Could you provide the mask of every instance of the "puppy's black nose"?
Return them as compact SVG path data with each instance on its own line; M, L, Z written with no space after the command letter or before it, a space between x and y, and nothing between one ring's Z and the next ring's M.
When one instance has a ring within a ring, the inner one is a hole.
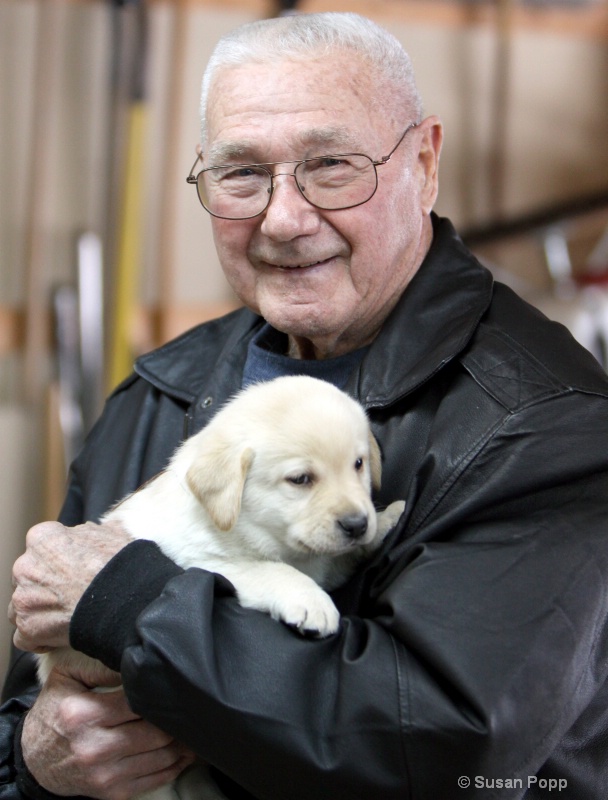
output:
M362 514L352 514L344 517L338 520L338 524L348 538L357 539L362 537L366 533L368 526L368 519L366 515Z

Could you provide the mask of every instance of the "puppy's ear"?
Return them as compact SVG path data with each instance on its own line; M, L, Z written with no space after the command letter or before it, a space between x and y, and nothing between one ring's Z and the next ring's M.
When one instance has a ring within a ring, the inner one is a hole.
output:
M251 448L237 447L216 437L194 461L186 473L186 481L190 489L210 516L214 524L222 531L228 531L234 527L240 514L243 491L248 470L253 460L253 452Z
M376 439L370 431L369 435L370 469L373 489L377 491L381 488L381 484L382 461L380 448Z

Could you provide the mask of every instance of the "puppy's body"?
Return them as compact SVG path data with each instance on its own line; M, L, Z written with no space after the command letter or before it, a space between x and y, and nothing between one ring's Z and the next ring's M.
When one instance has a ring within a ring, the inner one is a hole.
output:
M325 589L331 590L345 581L360 560L377 547L403 511L404 503L396 502L378 516L371 501L371 488L380 482L380 454L362 407L330 384L307 377L289 377L251 386L223 408L203 431L187 440L179 447L166 470L110 511L103 519L119 521L133 537L156 541L164 553L184 568L199 567L224 575L234 585L240 605L268 613L301 631L326 636L338 630L339 614ZM77 656L72 651L57 651L40 658L39 673L43 682L56 661ZM199 785L195 795L202 800L220 797L216 789ZM171 786L153 797L176 797ZM98 668L93 660L79 655L94 671Z

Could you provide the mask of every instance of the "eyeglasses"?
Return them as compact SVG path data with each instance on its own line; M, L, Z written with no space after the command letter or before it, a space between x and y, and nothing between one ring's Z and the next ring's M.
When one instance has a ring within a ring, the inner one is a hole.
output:
M418 126L420 122L411 122L389 154L376 161L364 154L352 153L327 155L295 161L224 165L205 168L194 176L194 170L199 160L203 160L200 152L186 180L191 184L195 184L200 202L212 216L232 220L250 219L260 215L268 208L273 196L275 178L281 175L292 176L302 197L314 207L324 210L338 210L352 208L368 202L375 193L378 185L377 167L386 164L405 138L409 131ZM269 168L283 164L295 164L293 172L275 173Z

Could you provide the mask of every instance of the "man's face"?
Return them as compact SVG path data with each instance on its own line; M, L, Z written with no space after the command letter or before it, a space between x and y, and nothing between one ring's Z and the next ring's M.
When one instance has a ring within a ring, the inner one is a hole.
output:
M212 218L213 231L221 265L231 286L243 302L289 336L293 355L321 358L338 355L368 344L375 336L423 258L431 239L429 214L436 195L436 170L441 137L439 121L427 119L421 126L410 131L388 164L378 167L379 187L370 201L352 209L325 211L313 207L298 193L293 176L277 176L272 201L264 214L242 222ZM381 101L363 62L353 56L338 54L329 58L250 65L222 70L213 84L208 105L205 167L225 163L256 163L288 161L332 153L361 152L376 160L390 152L411 120L402 108L403 120ZM293 164L274 167L276 174L292 171Z

